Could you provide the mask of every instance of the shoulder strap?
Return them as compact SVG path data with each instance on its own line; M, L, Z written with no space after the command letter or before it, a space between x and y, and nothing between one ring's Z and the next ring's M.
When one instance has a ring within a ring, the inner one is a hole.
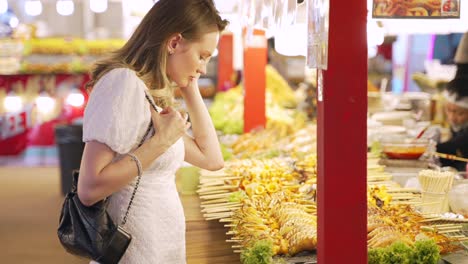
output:
M154 102L145 91L145 96L148 101L152 107L156 112L160 112L157 110L157 108Z
M132 204L141 179L142 173L142 172L138 174L137 180L133 192L126 210L126 212L121 224L122 227L126 224L129 212ZM145 133L138 146L139 147L143 144L150 131L153 126L153 123L151 118L150 117L150 122L148 127ZM148 101L155 111L158 112L158 111L154 103L150 98L146 92L145 91L145 96Z

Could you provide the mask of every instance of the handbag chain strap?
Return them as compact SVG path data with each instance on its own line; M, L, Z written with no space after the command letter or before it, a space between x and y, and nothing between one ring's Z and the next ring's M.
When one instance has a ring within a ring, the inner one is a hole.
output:
M131 197L124 217L121 224L122 227L126 224L129 212L130 209L132 204L142 176L142 171L139 170L139 174L136 181L135 187L134 189ZM144 142L146 138L150 132L153 125L152 119L150 117L150 122L146 132L142 139L137 148L139 148ZM146 92L145 91L145 96L148 101L155 111L158 112L158 111L154 103L150 98Z

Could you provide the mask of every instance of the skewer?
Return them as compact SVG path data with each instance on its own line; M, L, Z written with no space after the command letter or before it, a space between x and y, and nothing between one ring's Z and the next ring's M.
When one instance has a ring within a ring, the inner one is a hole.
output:
M202 215L205 217L212 217L221 216L221 218L225 217L232 216L232 212L218 212L220 213L214 212L216 213L207 213Z
M234 202L224 202L226 203L213 204L201 205L201 207L206 208L219 207L217 206L221 207L221 206L225 207L229 207L242 206L242 203Z
M443 219L439 217L435 217L433 218L429 218L419 221L421 223L426 222L430 222L442 220Z
M396 188L394 189L387 189L386 191L389 193L398 193L403 192L414 193L418 193L422 192L418 189L412 188Z
M461 239L468 239L468 238L463 235L451 235L450 238Z
M395 200L402 200L409 199L420 198L420 196L416 195L392 195L392 199Z
M213 180L213 181L200 182L200 184L198 186L199 188L211 186L221 186L225 184L224 180L221 180L217 181Z
M238 188L238 186L230 185L226 185L222 186L214 186L204 187L196 191L199 193L207 191L222 190L227 190L231 189Z
M461 230L459 229L455 229L451 230L443 230L441 231L437 230L438 233L443 234L455 232L459 232Z
M222 218L222 220L221 218L219 222L234 222L235 220L231 218Z
M223 193L219 194L207 195L200 196L200 199L206 200L209 199L222 198L227 197L231 195L231 193Z
M435 155L445 159L461 161L466 162L468 162L468 159L456 156L457 155L445 154L447 153L434 152Z
M200 193L198 194L206 195L215 194L226 193L230 191L228 190L214 190L212 191L208 191Z
M430 225L438 228L451 227L449 226L454 226L462 228L462 225L452 224L438 224L434 225Z
M202 212L210 213L223 212L230 212L235 210L241 207L233 207L231 208L221 207L219 208L210 208L202 210Z
M201 210L207 210L219 208L225 208L229 209L230 208L234 208L236 209L242 207L242 204L238 203L226 203L222 204L211 204L208 206L200 206L204 209Z
M241 179L241 177L235 176L226 176L224 177L214 177L200 178L200 183L206 183L213 182L222 181L222 182L226 180L232 180Z
M391 201L390 204L395 205L399 205L397 204L404 205L419 205L422 203L418 201Z

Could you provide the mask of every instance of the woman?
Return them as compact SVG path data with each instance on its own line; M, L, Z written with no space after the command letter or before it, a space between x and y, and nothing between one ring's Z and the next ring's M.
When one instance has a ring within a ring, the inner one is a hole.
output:
M84 115L83 140L86 144L82 158L78 188L78 195L83 204L90 205L110 196L108 211L116 223L121 223L135 185L140 163L143 173L125 227L132 236L132 240L120 263L185 263L185 222L183 210L175 185L175 173L184 160L203 169L216 170L223 168L223 161L216 133L198 89L197 80L206 70L206 66L217 45L220 32L226 27L227 21L221 19L211 0L160 0L150 10L127 43L110 57L97 63L91 73L90 86L92 90ZM192 124L187 122L187 117L172 108L174 84L180 88ZM153 129L142 146L137 147L150 125L151 120ZM150 103L153 99L159 107L159 113L151 109ZM191 125L193 138L186 133Z
M444 96L446 101L444 105L448 123L449 123L451 132L451 137L448 141L437 144L437 152L455 155L461 157L468 158L468 76L460 76L449 82L444 92ZM445 159L440 159L443 166L450 166L455 168L460 171L465 171L466 167L466 162L456 161Z

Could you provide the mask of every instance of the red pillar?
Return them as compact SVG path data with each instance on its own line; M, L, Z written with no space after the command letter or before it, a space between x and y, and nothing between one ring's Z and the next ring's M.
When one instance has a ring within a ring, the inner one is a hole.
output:
M365 0L354 1L330 0L328 69L323 73L323 101L318 103L318 251L318 263L325 264L358 263L367 263L367 242L366 163L367 148L366 142L367 82L366 4Z
M261 127L265 129L266 123L265 95L266 85L266 71L265 71L267 60L267 42L264 31L255 30L253 38L247 45L244 45L244 98L244 132L249 132L253 129Z
M226 86L233 85L231 78L234 72L233 65L233 51L234 53L233 46L234 45L233 38L233 33L229 33L225 34L222 34L219 41L218 50L218 76L217 91L221 91L226 88L232 88Z

